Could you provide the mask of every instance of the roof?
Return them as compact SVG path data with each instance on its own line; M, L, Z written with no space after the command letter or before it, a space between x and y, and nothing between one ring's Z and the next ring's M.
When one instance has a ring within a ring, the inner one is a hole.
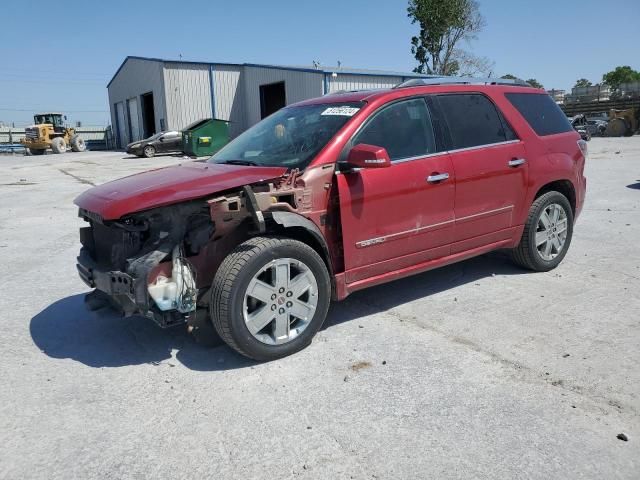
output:
M456 78L450 79L445 77L438 81L434 79L423 85L398 86L393 88L388 88L332 93L319 97L302 101L292 105L298 106L305 105L338 103L359 102L371 102L383 98L399 98L408 96L435 93L466 92L476 92L488 89L494 89L519 93L530 93L547 94L543 90L515 83L509 84L502 84L488 83L484 81L489 79L477 79L479 82L472 82L468 78L466 83L460 83Z
M404 72L368 69L352 68L333 66L318 66L317 68L310 66L294 66L270 64L240 63L216 62L206 62L179 60L137 56L127 56L118 68L106 86L109 87L129 59L133 59L166 63L175 63L195 65L208 65L212 66L217 65L245 67L253 67L294 71L323 74L331 74L335 73L340 74L370 76L382 76L412 78L430 78L434 76L410 72Z

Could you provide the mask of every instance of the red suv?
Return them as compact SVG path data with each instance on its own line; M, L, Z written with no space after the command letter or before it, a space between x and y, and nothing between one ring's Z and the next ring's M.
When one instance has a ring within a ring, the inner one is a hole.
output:
M535 271L550 271L562 261L570 245L574 223L584 203L586 146L554 101L542 91L518 84L448 79L435 79L382 90L332 94L286 107L249 129L210 158L131 176L89 189L75 200L89 226L82 229L78 269L82 280L96 290L86 298L90 309L110 304L127 316L145 315L165 327L207 317L225 342L240 353L257 360L269 360L294 353L308 345L326 317L330 301L343 299L354 291L500 249L510 249L517 264Z

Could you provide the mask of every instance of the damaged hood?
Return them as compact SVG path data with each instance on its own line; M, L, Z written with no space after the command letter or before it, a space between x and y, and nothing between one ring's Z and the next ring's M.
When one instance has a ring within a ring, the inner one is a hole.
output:
M188 162L183 164L159 169L137 174L103 184L87 190L75 199L74 203L81 208L99 215L106 220L115 220L127 214L195 199L245 185L274 179L283 176L288 169L281 167L264 167L218 164L195 162Z

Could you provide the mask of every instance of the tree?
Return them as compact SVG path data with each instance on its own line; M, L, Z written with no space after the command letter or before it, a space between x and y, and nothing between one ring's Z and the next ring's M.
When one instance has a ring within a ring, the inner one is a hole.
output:
M456 47L461 40L471 41L484 26L484 20L479 11L477 0L409 0L407 11L412 23L418 23L420 27L419 35L411 38L412 52L418 62L415 72L439 75L452 75L460 72L465 61L468 61L471 55L465 52L466 59L461 54L462 50Z
M533 78L529 79L525 81L530 84L532 87L542 89L544 88L542 84L535 79Z
M610 86L614 90L619 88L620 84L632 82L636 81L640 81L640 72L634 70L629 66L617 66L614 70L604 74L602 78L603 82Z
M502 79L507 79L516 80L519 78L511 74L506 74L500 77Z
M574 86L574 88L577 87L587 87L592 86L592 84L589 80L584 78L581 78L577 80Z
M456 49L454 52L455 61L458 65L458 71L454 74L472 77L477 76L492 77L495 63L486 57L479 57L471 54L465 51Z

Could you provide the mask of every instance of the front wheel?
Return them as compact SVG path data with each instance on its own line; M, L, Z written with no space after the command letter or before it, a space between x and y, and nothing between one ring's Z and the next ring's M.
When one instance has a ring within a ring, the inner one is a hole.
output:
M573 231L573 212L570 204L566 197L557 191L550 191L537 198L531 206L520 243L512 252L513 260L522 267L536 271L548 271L554 269L564 258L570 245Z
M210 314L216 331L228 345L243 355L259 361L268 361L292 354L308 346L323 323L327 314L331 295L331 283L325 263L315 250L305 243L293 239L269 237L255 237L239 245L223 261L214 278L210 301Z
M52 140L51 146L52 150L55 154L58 154L65 153L67 149L67 145L65 141L62 137L57 137Z
M143 156L146 158L150 158L154 157L156 153L156 149L152 145L148 145L144 147L143 152Z

